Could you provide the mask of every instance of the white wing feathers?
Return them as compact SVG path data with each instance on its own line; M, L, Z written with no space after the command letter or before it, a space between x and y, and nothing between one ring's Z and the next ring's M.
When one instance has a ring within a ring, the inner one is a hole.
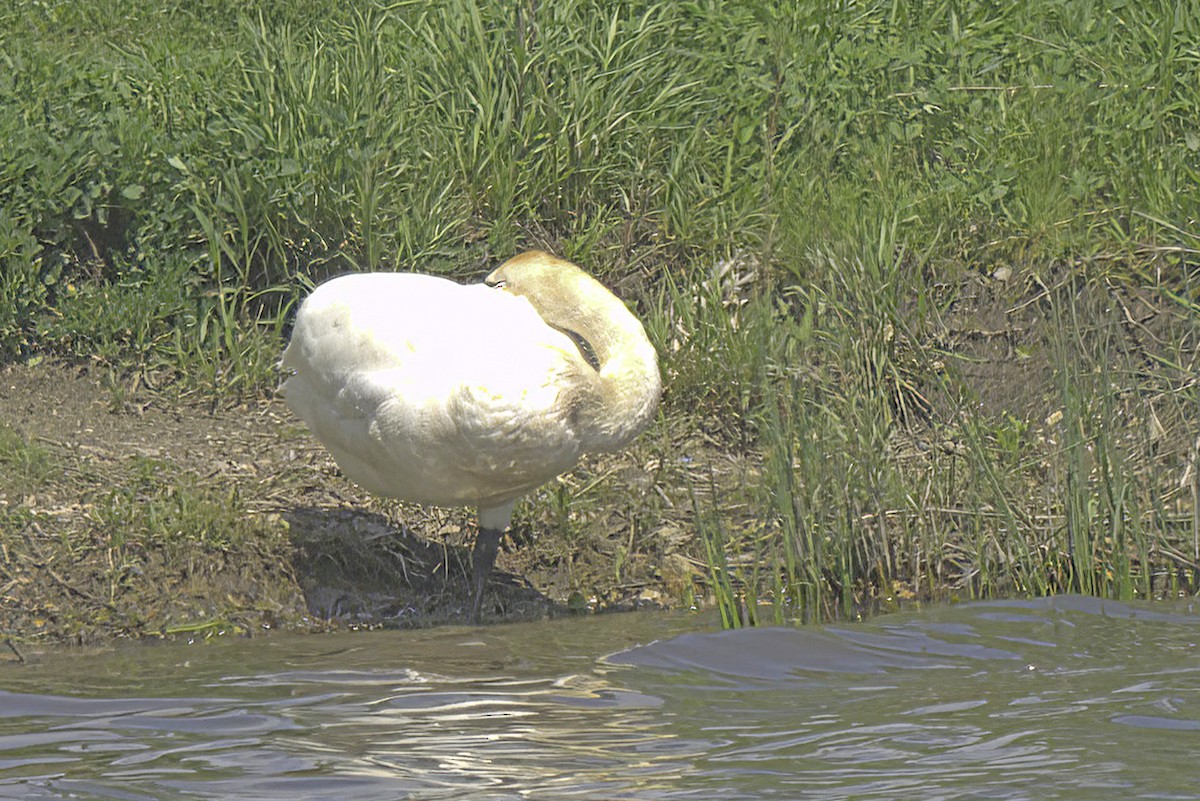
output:
M570 339L546 326L526 300L482 285L463 286L441 279L419 275L359 274L322 285L306 301L282 365L295 372L283 388L290 406L311 426L349 477L375 493L442 505L490 505L505 502L569 469L581 454L568 404L560 399L561 376L578 368Z

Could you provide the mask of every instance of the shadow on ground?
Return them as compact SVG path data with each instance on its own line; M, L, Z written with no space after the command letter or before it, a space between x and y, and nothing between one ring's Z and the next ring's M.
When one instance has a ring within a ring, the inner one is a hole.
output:
M471 542L469 531L461 543L435 542L420 537L378 513L348 509L332 509L308 506L295 508L282 515L288 525L293 548L292 567L310 613L316 620L333 621L352 626L414 627L466 621L470 604ZM497 568L489 579L484 606L484 619L523 620L541 618L566 611L514 575Z

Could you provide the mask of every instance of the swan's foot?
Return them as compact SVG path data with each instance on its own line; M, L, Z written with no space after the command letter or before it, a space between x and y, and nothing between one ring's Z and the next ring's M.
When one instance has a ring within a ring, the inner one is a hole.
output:
M470 621L477 626L480 622L484 591L487 579L493 568L497 555L502 534L502 530L479 527L473 551L473 565L474 595L472 601Z

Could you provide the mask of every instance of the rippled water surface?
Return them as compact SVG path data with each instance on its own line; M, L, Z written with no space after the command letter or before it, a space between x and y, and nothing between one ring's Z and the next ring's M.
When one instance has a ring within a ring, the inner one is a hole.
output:
M635 614L472 629L269 638L194 646L146 647L99 654L49 654L33 665L0 664L0 799L526 799L910 799L1200 799L1200 611L1191 605L1141 605L1063 598L1046 601L977 604L881 617L865 624L715 633L697 618Z

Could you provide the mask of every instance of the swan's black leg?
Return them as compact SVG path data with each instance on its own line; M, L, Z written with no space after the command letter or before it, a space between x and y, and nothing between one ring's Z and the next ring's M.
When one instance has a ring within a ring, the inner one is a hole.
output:
M502 532L499 530L479 527L473 551L473 564L474 594L471 611L471 622L476 625L480 623L483 595L487 579L493 568L497 555Z

